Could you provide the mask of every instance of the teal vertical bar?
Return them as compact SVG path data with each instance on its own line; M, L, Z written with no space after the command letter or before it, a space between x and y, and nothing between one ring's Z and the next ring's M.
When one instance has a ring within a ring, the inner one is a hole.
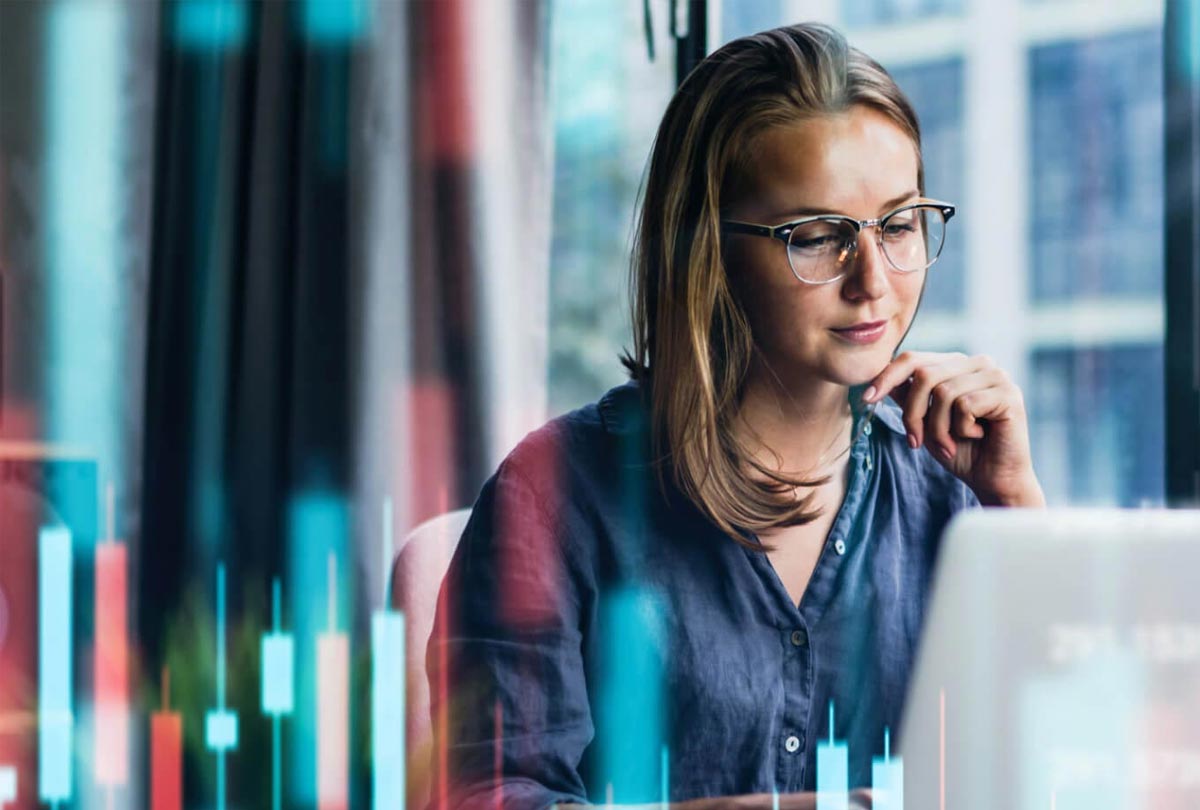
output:
M302 595L292 600L292 626L295 660L301 663L295 668L295 700L290 722L291 740L287 753L286 803L312 808L318 805L316 772L314 766L317 748L316 698L317 686L316 670L317 636L329 627L327 600L322 597L328 593L328 555L332 550L337 560L336 615L347 617L352 616L350 571L353 566L340 563L347 559L348 509L344 499L331 490L313 489L296 494L289 506L288 533L288 578L290 593Z
M263 714L280 716L290 714L294 709L294 675L295 667L294 640L292 634L280 632L276 623L276 631L262 634L260 647L261 651L261 705Z
M275 713L272 717L272 810L281 810L282 803L281 744L281 716Z
M176 43L182 47L195 50L220 50L241 48L247 37L249 24L248 13L244 0L178 0L167 7L173 10L172 31Z
M205 717L205 735L207 747L216 754L216 810L224 810L227 802L226 792L226 752L237 749L238 739L238 715L226 708L226 576L224 563L219 563L216 572L216 668L217 694L216 707L208 711Z
M596 719L596 737L599 741L600 785L611 785L615 804L656 802L660 789L661 752L663 745L663 674L661 644L663 631L660 604L654 595L643 589L626 588L615 592L602 601L600 625L603 655L598 682L598 715Z
M226 806L226 783L225 760L224 751L217 751L216 773L217 779L217 810L224 810Z
M371 694L372 718L372 774L373 784L372 807L376 810L404 810L406 798L406 780L405 697L406 691L405 652L406 634L404 613L385 610L372 615L372 654L373 660Z
M72 561L71 532L65 527L43 527L39 533L38 593L39 597L39 719L39 796L44 803L69 802L72 792Z
M827 743L818 743L817 748L816 780L817 794L817 810L847 810L849 803L849 785L848 744L836 742L834 736L834 707L831 700L829 708L829 738Z
M217 570L217 673L217 703L219 710L223 710L225 705L225 669L226 665L225 646L225 571L224 564L219 564ZM217 804L218 810L224 810L226 798L224 749L220 748L217 754Z
M669 805L670 801L669 794L669 754L668 747L664 745L662 750L660 772L661 783L660 798L660 802L661 810L669 810Z
M903 767L901 758L892 758L890 754L890 730L885 727L884 738L884 756L872 758L872 805L875 810L903 810L903 794L904 790Z
M369 0L303 0L301 7L301 26L303 34L309 41L316 43L344 43L353 41L362 37L368 25L371 9Z
M125 289L125 249L121 228L126 218L126 123L123 117L127 53L126 18L131 14L121 3L61 0L43 5L47 22L46 105L44 236L45 277L38 280L45 294L44 322L46 355L38 361L46 386L45 440L93 448L101 481L125 481L123 433L125 380L131 371L125 368L126 322L130 316Z
M281 583L277 576L272 583L272 631L263 634L261 641L261 703L263 713L272 718L272 810L280 810L282 806L281 732L281 719L283 715L292 713L294 706L294 640L291 634L281 632Z

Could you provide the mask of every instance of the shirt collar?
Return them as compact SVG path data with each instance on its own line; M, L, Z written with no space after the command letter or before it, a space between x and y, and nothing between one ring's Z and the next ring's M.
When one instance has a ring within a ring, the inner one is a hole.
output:
M612 434L623 435L635 434L645 429L647 418L646 407L638 384L632 380L608 391L597 404L602 422L606 431Z
M877 403L873 410L873 421L877 421L898 434L905 435L907 432L902 420L902 412L897 404L893 401L886 398L882 401ZM866 388L866 384L851 386L849 394L852 409L855 419L855 435L859 435L857 428L861 425L860 421L866 409L862 403L861 397Z
M876 421L880 422L887 427L898 434L905 435L907 432L902 420L902 411L896 403L890 400L885 400L877 404L874 415Z

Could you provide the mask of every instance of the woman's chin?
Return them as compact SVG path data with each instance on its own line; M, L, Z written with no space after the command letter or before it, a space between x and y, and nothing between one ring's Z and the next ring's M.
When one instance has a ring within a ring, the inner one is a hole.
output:
M853 363L840 364L831 370L827 377L830 381L850 387L865 385L874 380L887 366L891 360L891 355L882 355L869 361L864 357Z

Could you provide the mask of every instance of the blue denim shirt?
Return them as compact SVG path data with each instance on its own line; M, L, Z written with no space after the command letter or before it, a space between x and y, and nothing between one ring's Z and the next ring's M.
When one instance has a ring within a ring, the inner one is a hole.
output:
M610 793L611 751L638 751L640 733L665 746L667 792L671 801L710 796L815 790L816 746L830 737L829 706L835 705L833 737L848 744L850 787L870 785L871 758L882 754L886 727L895 738L922 625L941 531L956 512L979 501L924 451L909 449L897 405L882 403L852 445L847 492L799 605L794 604L765 554L739 545L724 535L675 490L661 491L647 457L646 414L637 385L627 382L592 404L552 421L523 440L483 487L447 573L427 654L436 745L434 807L440 792L456 808L546 808L558 802L603 802ZM604 713L622 711L597 673L613 672L613 655L639 659L606 625L605 596L632 588L652 594L659 611L650 638L662 683L650 685L665 705L632 735L628 721L609 722ZM653 791L616 785L617 801L661 801L662 762L654 761Z

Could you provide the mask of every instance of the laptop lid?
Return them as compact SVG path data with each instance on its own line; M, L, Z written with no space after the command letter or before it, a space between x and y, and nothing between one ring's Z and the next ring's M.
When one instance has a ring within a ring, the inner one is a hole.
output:
M935 584L900 735L907 807L926 808L1089 810L1200 807L1200 511L1132 510L982 510L963 512L945 531Z

